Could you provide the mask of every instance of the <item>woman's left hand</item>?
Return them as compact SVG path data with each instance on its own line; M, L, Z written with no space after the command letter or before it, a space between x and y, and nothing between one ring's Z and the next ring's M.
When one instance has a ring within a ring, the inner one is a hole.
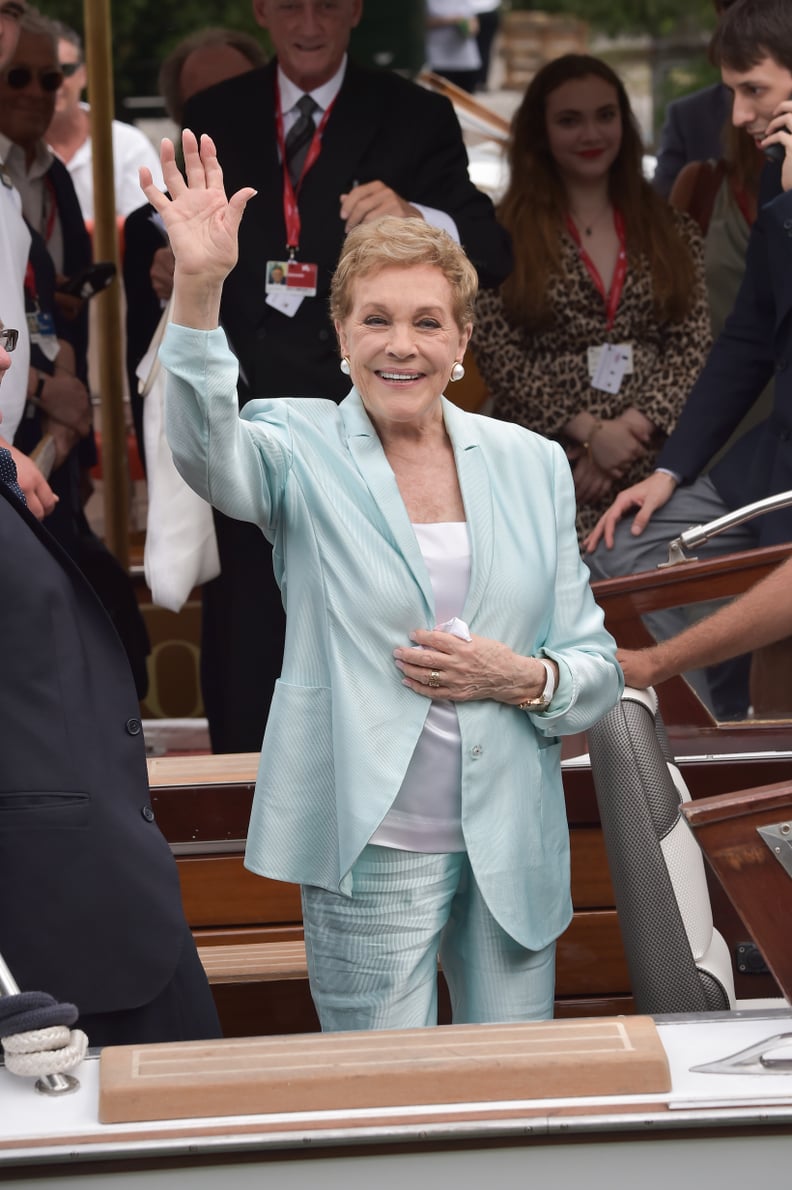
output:
M404 684L417 693L429 698L462 701L490 699L514 705L541 694L546 682L546 670L538 658L521 656L500 641L473 635L469 642L444 631L416 630L410 637L423 648L402 647L394 650L394 660L404 676Z

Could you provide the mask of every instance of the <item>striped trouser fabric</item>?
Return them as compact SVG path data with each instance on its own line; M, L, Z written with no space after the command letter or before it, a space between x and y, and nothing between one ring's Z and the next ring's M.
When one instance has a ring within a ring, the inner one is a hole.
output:
M555 942L538 952L526 950L507 934L492 917L479 890L466 853L421 853L368 845L352 869L353 893L351 898L311 886L302 887L303 922L312 995L323 1031L421 1027L437 1023L437 968L438 956L449 988L454 1023L482 1023L550 1019L554 1011Z

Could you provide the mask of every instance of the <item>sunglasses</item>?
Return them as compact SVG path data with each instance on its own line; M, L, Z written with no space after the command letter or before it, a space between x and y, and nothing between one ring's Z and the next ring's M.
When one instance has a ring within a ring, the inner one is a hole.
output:
M59 69L65 78L71 78L81 66L82 62L70 62L68 63L59 63Z
M52 93L59 89L63 82L63 73L59 69L47 70L42 70L34 72L27 66L13 67L5 72L5 82L13 89L20 90L29 86L35 75L40 89L46 93Z
M16 329L5 329L0 329L0 347L3 347L9 353L14 351L17 345L19 333Z

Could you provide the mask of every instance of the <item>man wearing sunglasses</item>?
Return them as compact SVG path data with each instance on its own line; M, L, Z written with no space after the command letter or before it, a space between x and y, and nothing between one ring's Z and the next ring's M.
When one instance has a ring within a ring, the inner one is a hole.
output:
M16 465L19 483L26 495L30 511L40 518L54 509L56 497L40 470L26 455L10 447L26 402L29 379L30 347L26 324L24 292L24 280L30 245L30 235L22 217L20 198L12 184L0 150L0 317L9 326L20 328L19 342L16 346L16 367L6 379L0 394L0 410L6 421L0 430L0 448L10 448ZM4 69L15 53L25 4L20 0L0 0L0 72Z
M54 160L43 139L63 77L58 63L56 38L51 23L31 9L21 15L16 49L0 74L0 155L4 159L6 179L18 193L25 222L40 239L32 256L27 229L18 235L25 246L25 261L16 262L13 275L24 282L24 313L13 320L24 332L24 349L30 344L32 366L25 375L20 355L11 374L15 404L2 400L6 418L6 437L28 452L37 436L30 434L42 417L55 420L58 441L64 438L58 460L62 463L78 439L90 430L90 411L87 387L87 310L63 311L54 298L54 280L76 275L91 262L91 246L72 184L64 165ZM79 459L71 460L69 474L60 472L60 493L76 516L79 505ZM37 512L50 513L56 502L53 495L49 504ZM25 468L20 462L20 478L26 493ZM6 323L11 324L11 310L0 311ZM96 457L80 456L87 467ZM20 411L18 389L24 383ZM62 508L61 516L72 515Z

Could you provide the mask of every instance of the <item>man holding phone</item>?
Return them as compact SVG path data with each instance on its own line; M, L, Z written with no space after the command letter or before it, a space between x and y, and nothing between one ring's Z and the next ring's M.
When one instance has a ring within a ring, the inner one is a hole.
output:
M23 425L40 409L71 424L73 407L80 394L87 418L79 430L84 437L90 425L89 397L86 389L88 328L87 311L80 299L50 294L49 270L53 269L59 281L79 273L91 263L91 244L67 169L51 155L43 139L62 77L58 63L57 40L52 24L35 12L23 12L19 22L19 37L15 52L0 78L0 149L8 179L18 191L26 224L41 239L34 243L25 278L25 301L33 367L28 379L28 404L22 418Z
M733 97L732 121L752 135L763 151L781 152L783 160L767 162L761 181L758 217L751 233L743 282L731 313L657 461L657 470L645 480L621 492L587 540L587 560L596 579L651 569L666 558L667 543L691 524L706 522L743 505L792 488L792 97L792 28L788 0L739 0L724 14L713 41L713 53ZM792 540L792 509L785 508L723 534L698 549L701 557ZM706 475L702 474L713 455L721 448L775 373L775 396L771 416L741 437ZM680 628L679 613L663 613L678 618L663 625L664 636ZM622 520L634 508L638 511L632 519Z

